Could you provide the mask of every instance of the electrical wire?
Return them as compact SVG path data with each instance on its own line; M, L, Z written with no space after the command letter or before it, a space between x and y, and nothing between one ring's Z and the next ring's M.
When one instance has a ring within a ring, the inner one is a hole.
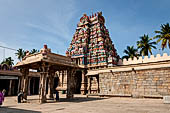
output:
M1 48L7 49L15 51L17 51L17 49L15 49L3 46L0 45Z

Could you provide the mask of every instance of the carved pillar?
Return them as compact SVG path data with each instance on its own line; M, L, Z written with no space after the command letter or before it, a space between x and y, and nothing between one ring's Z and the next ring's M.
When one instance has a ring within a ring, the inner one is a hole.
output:
M22 74L21 86L21 90L22 90L24 94L23 98L27 100L28 88L28 79L29 69L27 68L23 68L20 70Z
M24 76L23 73L20 79L20 90L22 90L23 92L24 82ZM21 73L22 73L22 72L21 71ZM20 91L19 90L19 92L20 92Z
M15 94L15 90L16 80L13 80L12 83L11 91L11 95L14 95Z
M32 78L33 82L32 94L35 94L35 78L34 77Z
M42 65L40 71L41 69L40 75L41 73L40 78L40 90L39 88L40 93L39 98L40 96L40 103L42 103L46 102L46 88L47 78L49 67L50 66L44 64Z
M29 77L28 80L28 95L31 95L30 89L30 85L31 77Z
M74 81L73 75L74 77L75 72L72 68L68 68L70 69L67 69L67 97L68 99L73 98L74 90L74 84L75 86Z
M88 94L91 94L91 78L92 77L88 76Z
M18 86L17 93L19 93L21 89L21 77L18 77Z
M59 80L58 81L58 87L61 87L62 85L62 71L58 71L58 75L57 75Z
M64 71L62 71L62 88L64 84Z
M81 88L81 94L84 94L85 96L87 89L87 76L86 75L87 71L85 70L82 71L82 75Z
M96 76L97 84L97 93L100 93L99 82L99 76L100 75Z
M63 71L63 88L66 89L67 89L67 71L65 71L67 70Z
M10 80L9 86L8 95L11 95L12 89L12 80Z
M46 102L46 87L47 77L47 73L43 72L41 74L40 87L40 103L42 103Z
M54 89L54 81L55 71L50 71L49 74L48 79L49 77L48 82L48 95L50 99L51 99L55 98L53 97Z

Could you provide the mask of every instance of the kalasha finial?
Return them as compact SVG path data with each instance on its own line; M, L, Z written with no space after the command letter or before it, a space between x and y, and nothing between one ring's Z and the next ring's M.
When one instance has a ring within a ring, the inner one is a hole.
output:
M44 49L47 49L47 45L45 43L44 45Z
M44 48L41 49L40 52L41 53L45 55L47 53L51 53L51 49L48 48L46 44L44 44Z
M86 17L87 16L85 13L82 15Z

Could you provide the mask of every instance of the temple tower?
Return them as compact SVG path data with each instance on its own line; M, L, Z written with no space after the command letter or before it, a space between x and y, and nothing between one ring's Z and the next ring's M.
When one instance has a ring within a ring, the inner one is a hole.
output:
M75 60L77 64L87 67L96 67L101 66L99 67L106 66L112 66L117 64L117 60L118 56L115 47L114 49L114 44L112 44L111 38L110 38L108 29L106 29L105 24L105 20L103 16L102 17L102 12L97 12L99 13L92 14L91 16L87 16L85 13L80 19L80 22L78 23L76 31L70 44L70 46L66 52L67 57L68 56L72 56L70 57Z

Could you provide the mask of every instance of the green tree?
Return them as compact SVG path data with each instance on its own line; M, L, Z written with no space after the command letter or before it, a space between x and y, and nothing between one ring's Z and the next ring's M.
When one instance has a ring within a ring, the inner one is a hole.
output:
M17 51L17 53L15 53L19 60L22 61L22 60L26 54L26 52L21 48L20 47Z
M38 53L40 51L36 49L32 49L30 53L31 54Z
M140 41L137 41L137 45L139 50L140 50L140 55L144 56L148 56L149 52L152 56L152 48L156 49L155 44L156 46L156 42L154 41L150 41L153 39L149 38L149 36L144 34L144 35L140 37Z
M162 41L161 46L162 50L164 50L164 48L167 48L167 43L170 49L170 27L169 23L166 24L161 24L161 26L159 27L161 27L160 31L155 31L156 35L157 34L154 38L154 39L158 39L157 42L158 44L161 40Z
M5 61L4 59L1 64L6 64L10 66L14 65L14 60L10 57L6 58L5 57Z
M122 57L122 59L126 58L126 59L131 58L134 59L132 58L137 57L138 59L139 53L138 55L138 51L135 47L134 49L134 46L127 46L127 49L124 50L124 52L126 55Z

